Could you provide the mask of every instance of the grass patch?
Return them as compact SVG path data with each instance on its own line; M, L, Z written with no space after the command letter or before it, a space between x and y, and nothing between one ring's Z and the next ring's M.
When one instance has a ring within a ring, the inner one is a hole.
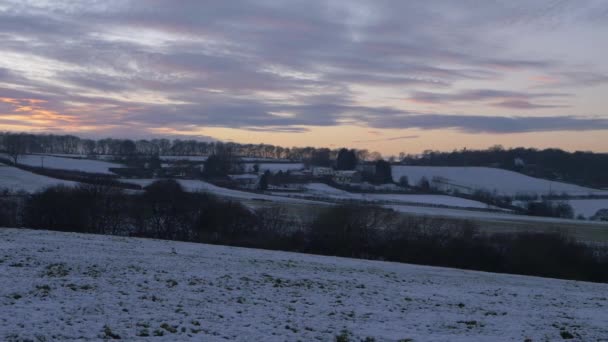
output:
M170 324L164 323L163 322L160 327L168 332L173 333L177 333L177 327L169 325Z
M148 337L150 336L149 331L148 329L142 329L138 331L137 336L142 337Z
M70 274L69 273L71 269L65 264L63 263L55 263L49 265L45 267L44 275L48 277L65 277Z
M121 339L121 338L118 334L114 333L108 325L104 325L103 330L103 334L105 339Z
M351 333L347 330L342 330L340 334L336 336L335 337L335 342L347 342L351 341Z
M574 335L569 332L565 330L561 330L563 331L560 331L560 335L562 338L563 339L574 339L575 337Z
M36 285L36 290L37 294L43 297L47 297L50 294L51 288L50 286L45 284L46 285Z

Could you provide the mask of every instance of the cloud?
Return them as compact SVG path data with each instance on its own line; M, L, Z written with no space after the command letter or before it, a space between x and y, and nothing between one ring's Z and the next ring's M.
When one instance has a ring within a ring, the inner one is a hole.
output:
M590 87L601 85L608 84L608 73L601 73L585 71L567 71L563 72L560 72L556 74L557 79L555 83L550 85L565 87L579 86Z
M558 108L564 108L570 106L564 105L557 105L539 104L531 103L530 101L524 100L513 99L511 100L506 100L490 104L493 106L514 109L535 109Z
M393 141L410 139L414 139L419 138L419 135L408 135L406 136L402 136L394 137L379 139L359 140L354 140L353 143L358 143L377 142L382 142Z
M529 100L535 99L558 98L566 98L572 95L568 93L558 93L554 92L548 93L541 93L509 91L488 89L478 89L476 90L463 90L458 92L446 93L418 92L413 93L409 100L420 103L439 104L447 104L459 102L482 102L495 101L490 105L501 107L517 109L561 108L566 106L561 105L541 104L533 103Z
M0 68L0 81L4 81L12 77L12 73L10 69L4 68Z
M540 132L571 131L608 130L608 119L599 117L550 116L537 117L527 116L491 116L469 115L427 114L403 114L389 117L369 117L365 119L371 127L382 128L407 128L430 129L450 129L473 134L485 133L502 134L517 133Z
M86 126L109 132L116 127L141 131L158 132L163 127L169 127L176 134L206 127L229 127L264 132L301 133L309 130L308 126L335 126L343 124L359 125L380 129L451 129L473 134L482 133L516 133L558 131L578 131L608 129L608 119L599 117L557 116L487 116L431 113L427 114L405 111L389 107L372 107L356 105L346 102L339 104L314 103L293 105L270 103L251 100L244 100L226 103L221 99L214 103L212 97L204 106L200 104L126 106L120 102L100 100L93 105L87 102L87 115L77 115L68 107L55 107L52 102L26 98L3 98L2 105L10 105L11 111L0 112L0 120L14 120L17 114L23 122L54 119L48 123L60 130L73 129L79 125ZM385 141L415 138L419 136L408 135L374 140ZM290 113L277 117L276 113ZM120 126L114 122L124 122Z
M251 131L258 132L281 133L302 133L307 132L310 130L308 128L302 127L282 126L284 127L278 126L266 126L262 127L247 127L246 129Z
M572 105L566 101L576 96L579 84L594 88L608 83L606 73L591 66L582 71L557 54L533 54L516 48L520 40L496 39L505 37L496 27L527 29L531 33L554 21L560 28L594 19L599 33L605 31L605 24L597 16L608 8L605 4L549 6L536 3L519 4L479 2L432 2L428 4L411 2L307 1L282 2L256 1L184 1L151 0L143 4L139 1L89 1L67 2L11 1L0 7L0 97L45 100L36 109L16 113L4 105L0 119L13 125L17 115L31 120L21 122L34 128L63 128L64 119L90 130L120 133L126 127L155 133L165 126L188 135L189 128L228 127L267 132L297 133L309 130L303 127L354 124L378 128L455 129L469 133L486 132L496 133L605 128L604 119L550 114L540 117L522 117L442 114L448 105L462 103L513 110L559 110ZM529 89L505 80L531 74L550 75L559 80L560 91ZM409 93L412 101L444 105L436 114L423 114L385 105L386 98L402 97ZM43 110L57 114L57 122L34 120ZM463 84L485 84L500 85L494 88L464 89ZM539 22L530 13L539 14Z

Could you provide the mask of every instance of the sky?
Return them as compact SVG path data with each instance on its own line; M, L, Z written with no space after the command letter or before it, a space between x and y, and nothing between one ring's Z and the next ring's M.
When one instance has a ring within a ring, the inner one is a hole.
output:
M0 0L0 131L68 133L86 137L210 139L246 143L266 143L287 146L314 146L364 148L390 154L469 148L484 148L494 145L608 151L608 0L549 0L369 1L347 0L264 1L142 0L64 1Z

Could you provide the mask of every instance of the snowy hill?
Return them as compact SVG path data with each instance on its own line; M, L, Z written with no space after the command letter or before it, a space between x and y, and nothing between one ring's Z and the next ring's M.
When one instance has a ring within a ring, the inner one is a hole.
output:
M576 185L531 177L515 172L502 169L483 167L442 167L420 166L406 166L396 165L391 167L394 180L398 182L402 176L407 176L410 184L415 185L425 176L429 181L436 179L435 185L442 189L456 189L462 192L470 192L475 190L482 189L506 195L529 194L546 194L550 193L576 195L603 194L608 196L608 191L589 188Z
M55 169L86 172L90 173L111 174L110 168L121 167L121 165L104 161L86 159L68 158L46 155L24 155L19 157L18 162L20 164L37 167L42 167L51 169ZM8 156L2 155L6 158Z
M490 207L486 204L478 201L443 195L409 194L385 194L363 193L353 193L332 187L326 184L320 183L309 183L303 185L307 195L311 195L319 197L324 197L341 200L358 200L372 202L392 202L400 204L416 203L429 205L448 206L467 208L475 208L482 209Z
M20 190L28 192L35 192L47 187L61 184L66 185L73 185L78 184L74 182L61 180L40 175L35 174L30 172L0 163L0 189L5 188L15 191L19 191Z
M585 218L589 218L595 215L599 210L604 209L608 209L608 199L580 199L578 200L569 200L568 202L572 207L574 211L575 215L581 215L585 217Z
M290 198L283 196L275 196L231 189L217 186L201 180L176 179L186 191L203 191L213 194L217 196L239 200L257 200L278 202L291 203L318 203L318 202L302 199ZM143 187L147 186L159 180L157 179L126 179L125 182L139 185Z
M124 340L142 340L149 335L155 340L172 341L313 341L331 341L345 330L356 342L369 336L380 342L410 339L414 341L487 341L560 340L569 334L581 341L599 340L608 336L608 285L390 263L165 241L0 228L0 339L8 341L27 340L93 340L117 338Z
M484 219L497 220L501 221L559 223L574 223L581 225L605 226L606 222L587 222L558 218L529 216L513 214L507 211L501 212L492 212L468 210L468 208L483 209L488 208L487 204L457 197L441 195L364 194L351 193L320 183L312 183L304 185L308 192L304 194L284 192L270 192L268 195L224 188L199 180L176 180L188 191L203 191L211 193L217 196L244 201L257 200L280 203L305 204L331 204L324 199L350 199L370 201L376 201L386 207L402 213L438 217ZM140 185L144 187L156 181L156 179L127 179L126 182ZM440 208L436 206L446 206L455 208Z

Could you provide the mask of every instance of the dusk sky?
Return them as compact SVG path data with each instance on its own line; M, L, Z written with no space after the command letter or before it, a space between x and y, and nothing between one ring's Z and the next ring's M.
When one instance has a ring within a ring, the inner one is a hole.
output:
M152 138L157 137L212 139L249 143L267 143L288 146L314 146L366 148L388 154L436 149L484 148L495 144L608 152L608 1L494 1L488 0L428 1L207 1L191 0L49 1L0 0L0 131L72 133L84 137Z

